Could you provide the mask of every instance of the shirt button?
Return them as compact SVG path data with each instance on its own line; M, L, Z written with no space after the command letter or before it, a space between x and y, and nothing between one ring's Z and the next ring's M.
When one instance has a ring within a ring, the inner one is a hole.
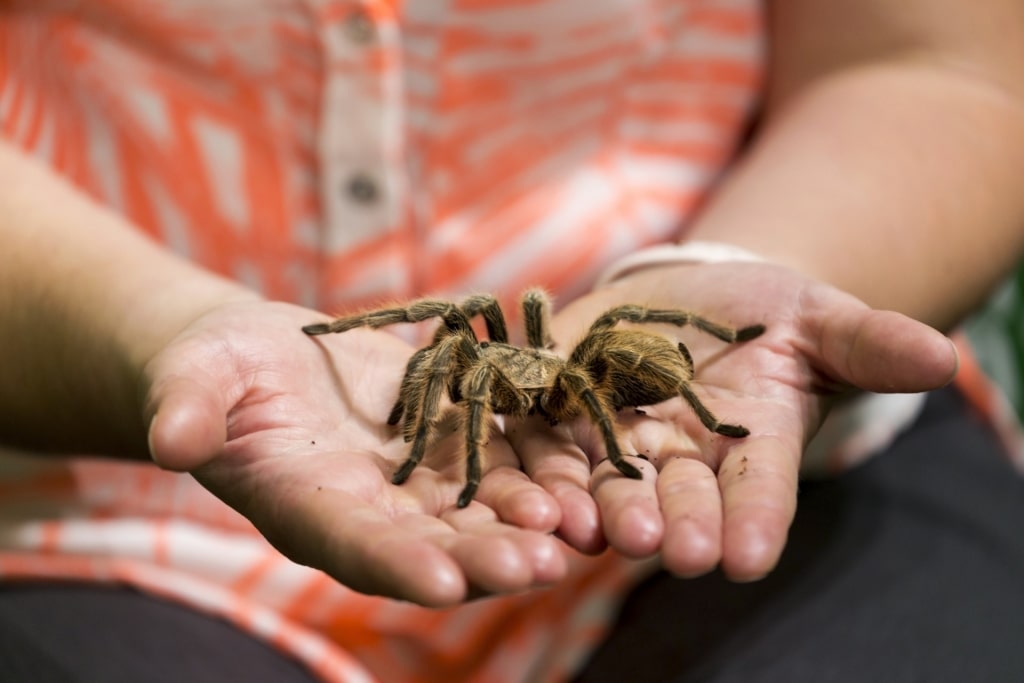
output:
M361 45L365 45L374 41L376 37L376 27L369 15L364 10L355 10L345 19L344 28L346 35L355 43Z
M380 195L380 190L377 182L371 177L364 173L357 173L350 178L346 187L346 191L352 199L361 204L371 204L376 202Z

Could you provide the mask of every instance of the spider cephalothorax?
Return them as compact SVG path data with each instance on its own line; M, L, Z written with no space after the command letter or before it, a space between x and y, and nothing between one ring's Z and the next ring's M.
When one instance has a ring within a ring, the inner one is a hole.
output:
M618 322L691 325L727 343L749 340L761 335L765 328L759 324L737 329L726 327L686 311L645 308L637 305L619 305L601 315L565 360L553 352L548 330L549 300L541 290L529 290L522 298L527 347L510 345L505 319L495 298L485 295L472 296L460 304L436 299L420 299L405 307L385 308L303 327L303 331L311 335L347 331L359 327L421 322L436 317L443 320L430 344L411 355L396 401L386 422L392 426L401 422L404 439L412 442L409 457L393 476L395 485L404 482L423 458L445 396L464 411L467 482L457 501L464 508L473 499L481 478L480 452L488 437L489 419L493 413L521 416L536 412L555 423L585 414L599 427L608 458L625 477L640 478L641 472L624 458L616 437L614 414L622 408L656 404L679 395L688 402L707 429L729 437L743 437L749 433L745 427L720 422L702 403L690 387L694 369L688 348L649 331L615 327ZM477 314L483 317L489 340L480 342L470 323Z

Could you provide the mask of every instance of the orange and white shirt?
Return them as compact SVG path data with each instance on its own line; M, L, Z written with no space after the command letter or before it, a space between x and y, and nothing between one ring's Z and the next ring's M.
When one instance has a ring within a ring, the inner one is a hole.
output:
M0 3L0 133L179 254L276 298L333 311L428 293L453 296L472 291L494 291L506 304L528 285L543 285L564 301L586 290L611 261L642 246L673 239L736 149L757 94L762 63L762 25L755 0L90 0L10 0ZM6 452L0 456L0 578L49 577L124 582L225 617L301 659L326 681L557 681L569 676L601 636L640 569L613 555L574 559L570 579L553 588L436 611L353 593L316 571L284 560L241 518L189 478L142 464L83 459L56 462Z
M331 311L429 293L455 296L471 291L493 291L506 305L528 285L542 285L564 301L586 291L609 263L644 246L675 239L738 147L759 90L763 59L763 26L759 0L7 0L0 3L0 135L35 156L176 252L212 270L232 276L268 296ZM557 587L437 611L353 593L314 570L293 564L274 551L244 520L187 477L142 464L84 459L56 461L9 452L0 454L0 580L46 577L124 582L222 616L299 658L325 681L558 681L567 678L600 639L623 596L643 570L613 555L574 559L571 576Z

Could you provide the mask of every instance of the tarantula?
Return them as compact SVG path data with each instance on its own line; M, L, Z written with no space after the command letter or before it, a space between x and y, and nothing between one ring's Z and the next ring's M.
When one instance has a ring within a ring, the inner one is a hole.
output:
M442 319L431 343L412 354L387 423L393 426L401 422L404 440L412 443L408 458L393 476L392 483L402 484L423 458L445 395L465 412L466 484L456 504L465 508L473 499L481 478L480 452L488 437L488 420L493 413L521 416L537 412L553 424L585 413L600 428L609 461L625 476L638 479L641 471L624 459L616 437L613 415L622 408L653 405L679 395L688 402L707 430L729 437L744 437L750 432L742 426L720 422L702 403L690 387L695 365L687 347L648 331L615 327L618 322L690 325L727 343L749 341L765 332L761 324L732 329L683 310L658 310L630 304L613 307L598 318L565 360L554 353L548 330L550 303L546 293L533 288L521 297L527 347L510 345L505 318L496 299L488 295L471 296L460 304L436 299L419 299L404 307L379 309L301 328L308 335L339 333L356 328L420 322L433 318ZM470 323L477 314L483 317L489 340L480 342Z

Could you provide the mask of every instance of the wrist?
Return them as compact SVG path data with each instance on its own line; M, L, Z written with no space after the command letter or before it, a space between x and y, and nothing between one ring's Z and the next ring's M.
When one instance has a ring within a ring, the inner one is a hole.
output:
M157 257L167 261L165 268L139 277L137 286L122 289L122 314L108 319L106 326L113 346L117 349L125 364L136 374L143 372L149 361L194 322L215 309L234 303L256 301L262 299L256 292L187 263L164 251Z
M161 275L146 277L148 286L137 290L125 301L128 314L121 317L109 331L112 349L118 362L127 397L131 400L129 420L132 425L128 443L136 447L145 445L142 455L149 455L148 439L139 442L138 436L148 434L148 407L153 378L153 361L177 339L188 333L195 323L214 311L236 304L263 300L256 292L181 261L165 252L162 256L172 261Z
M140 406L139 381L146 362L174 335L207 310L234 297L255 296L235 284L190 265L139 233L137 229L38 163L0 144L0 214L6 219L0 229L4 245L0 265L0 327L13 332L0 339L0 409L0 441L31 450L146 457L146 446Z
M138 278L134 289L126 282L108 288L110 308L90 325L83 325L57 344L66 349L68 341L77 339L80 344L79 369L70 369L67 402L78 407L76 412L88 418L65 424L68 436L90 452L145 460L150 456L146 411L151 379L150 362L196 321L212 311L236 302L259 300L255 293L177 260L172 254L164 253L167 263ZM101 394L105 397L98 405L91 405L90 396ZM68 447L58 442L52 445L63 451Z
M726 263L756 263L766 261L759 254L734 244L715 241L695 240L679 243L669 243L656 245L636 251L612 263L600 275L595 286L603 286L634 273L651 268L675 265Z

